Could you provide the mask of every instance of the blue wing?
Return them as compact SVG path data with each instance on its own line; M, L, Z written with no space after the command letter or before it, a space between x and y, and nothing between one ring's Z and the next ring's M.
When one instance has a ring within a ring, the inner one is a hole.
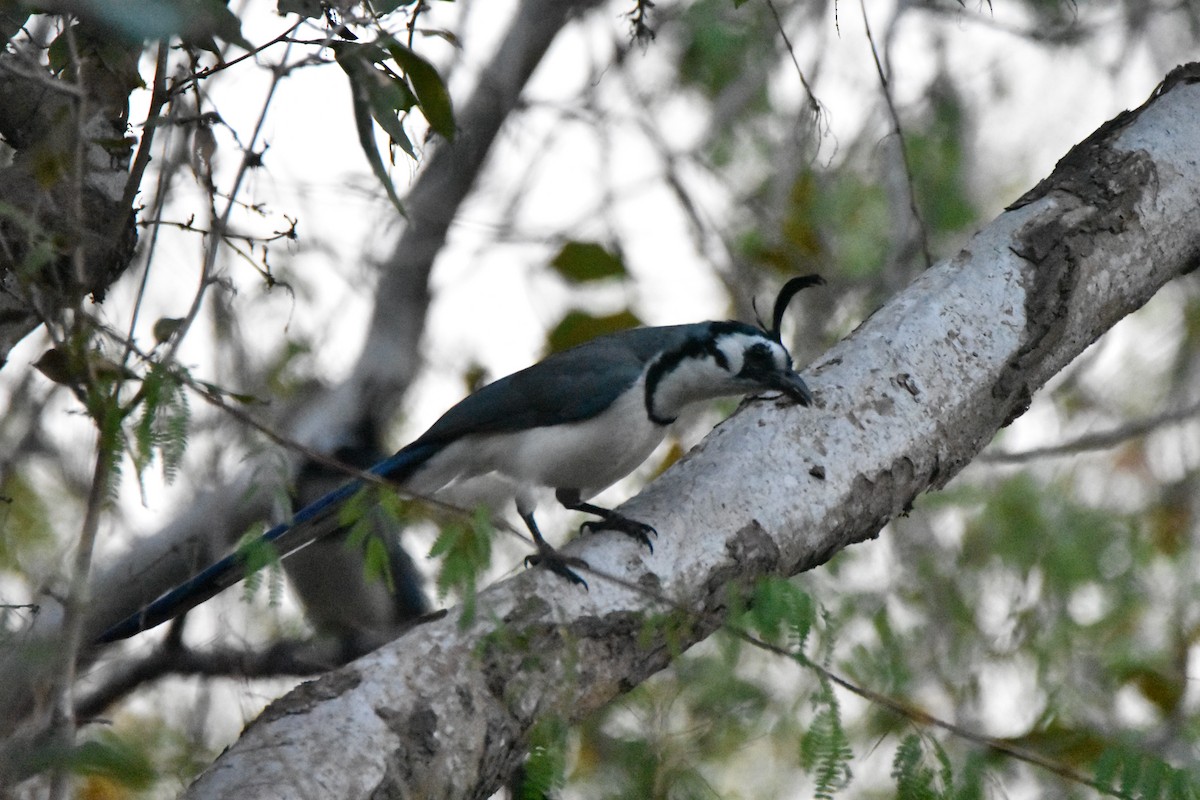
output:
M207 600L246 577L247 562L245 550L239 550L221 559L180 585L168 591L140 610L105 630L97 639L100 644L127 638L178 616ZM338 513L343 505L365 486L363 480L353 480L334 490L297 512L290 521L271 528L258 539L256 544L270 544L281 559L338 528ZM415 442L369 471L375 474L401 481L439 448L427 446L417 447Z
M450 409L410 446L447 443L468 435L509 432L585 420L600 413L637 381L648 362L665 349L673 349L688 339L704 336L710 323L694 323L683 325L633 329L600 337L570 349L556 353L529 367L482 387ZM403 460L404 449L393 458ZM390 475L393 479L402 480L402 476Z
M516 431L583 420L599 414L638 379L648 362L663 350L680 346L689 339L703 337L711 323L696 323L683 325L634 329L604 336L552 355L534 365L484 386L451 408L419 438L369 471L394 483L402 483L438 450L463 436ZM223 558L184 583L160 596L146 607L107 629L97 640L102 643L126 638L184 613L246 577L246 555L241 550ZM364 486L358 479L341 486L298 512L290 521L268 530L258 542L272 545L281 559L336 529L339 508Z

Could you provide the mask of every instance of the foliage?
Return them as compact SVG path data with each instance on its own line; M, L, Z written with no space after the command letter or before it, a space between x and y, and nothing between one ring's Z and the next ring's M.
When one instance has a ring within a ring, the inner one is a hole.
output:
M78 288L70 305L34 301L45 338L7 361L0 423L0 556L6 653L38 614L40 586L56 597L83 596L67 565L89 511L115 529L138 501L158 511L167 482L207 491L289 426L322 383L347 374L347 339L370 314L378 233L421 198L404 198L399 176L419 167L427 141L473 142L452 99L461 84L489 85L474 44L486 32L452 4L284 1L232 7L216 0L84 1L70 21L29 5L0 11L11 52L33 54L6 81L35 70L69 99L107 75L109 89L81 106L116 105L117 132L77 164L73 131L27 150L10 124L0 163L0 228L5 288L35 299L80 280L86 243L124 229L83 200L83 165L126 160L116 176L138 226L109 294ZM647 33L636 47L612 8L580 21L587 47L565 48L541 79L570 90L533 89L498 144L467 211L420 209L454 230L433 282L443 297L484 294L498 280L515 293L486 298L508 326L529 317L550 352L677 311L666 305L712 283L723 292L711 312L752 317L751 301L792 273L819 271L831 279L835 299L809 300L790 345L801 363L852 327L925 265L911 236L909 187L934 258L950 257L982 221L1039 177L1030 171L1121 108L1080 90L1080 106L1059 108L1071 58L1100 60L1153 45L1169 61L1163 31L1194 40L1195 9L1021 0L1003 4L899 4L890 19L871 17L905 137L900 151L873 72L854 8L843 3L693 0L621 7ZM550 718L533 728L523 787L529 796L943 798L1007 797L1013 785L1047 797L1197 798L1197 725L1196 427L1190 421L1065 461L975 467L868 543L795 581L767 580L729 599L729 628L687 653L676 652L693 619L676 612L645 619L642 634L680 656L673 666L573 730ZM1056 440L1188 402L1200 348L1200 300L1188 282L1072 368L999 443ZM82 776L88 791L154 792L196 773L235 731L200 735L165 711L146 720L116 710L117 725L47 755L47 766ZM483 512L439 522L431 549L439 595L461 600L463 625L475 618L477 592L503 564L491 521ZM417 528L408 500L372 487L342 512L368 578L395 584L375 513L395 527ZM288 618L276 552L248 542L240 548L251 592L268 580L275 615ZM434 382L473 358L476 345L431 332L422 356ZM988 136L1028 117L1045 149L987 144ZM304 140L309 119L346 116L345 140ZM1020 92L1019 62L1056 78L1038 83L1052 114ZM453 331L489 344L498 326L484 315L459 317ZM1063 141L1050 130L1057 121L1110 108ZM260 108L223 87L269 84ZM282 84L301 113L275 124ZM1124 57L1107 65L1129 83L1139 59ZM54 202L24 203L29 186L55 190ZM274 162L288 148L305 150L307 161ZM912 167L911 188L896 159L903 151ZM570 191L539 194L566 175ZM75 209L61 225L45 209ZM7 180L28 161L29 182ZM338 79L308 90L313 73ZM366 195L387 211L360 212ZM1093 66L1086 88L1106 81Z
M529 755L523 767L520 797L513 800L536 800L553 796L554 792L561 789L565 782L566 751L568 727L562 720L550 716L538 721L530 735Z
M412 158L416 158L416 150L402 124L405 115L414 108L420 109L434 131L451 140L456 132L450 96L435 68L426 60L410 48L390 37L384 35L378 44L362 45L350 42L338 42L333 45L337 62L348 75L360 144L374 173L400 214L404 214L403 204L396 193L375 145L372 120L390 136L392 149L399 148Z
M451 590L457 593L462 608L460 624L467 626L474 620L476 595L479 579L484 570L490 565L493 539L496 533L487 509L480 509L468 519L451 521L443 525L429 553L430 558L441 558L441 563L436 582L440 598L444 598Z

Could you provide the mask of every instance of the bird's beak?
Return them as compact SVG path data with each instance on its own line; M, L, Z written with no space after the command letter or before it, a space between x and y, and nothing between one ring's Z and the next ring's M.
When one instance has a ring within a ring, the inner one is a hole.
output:
M803 406L811 405L813 398L811 392L798 373L788 370L786 371L773 372L764 376L761 382L767 387L781 392Z

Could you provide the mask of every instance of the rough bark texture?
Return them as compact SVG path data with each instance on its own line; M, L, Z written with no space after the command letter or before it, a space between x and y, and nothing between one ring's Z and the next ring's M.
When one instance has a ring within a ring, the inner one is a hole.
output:
M419 366L419 343L428 304L428 281L435 257L443 246L449 226L483 166L492 143L509 115L519 107L522 90L555 37L573 16L595 6L599 0L524 0L479 87L456 113L460 132L453 142L440 144L423 168L405 202L410 219L391 256L382 262L376 309L366 343L349 379L296 414L288 435L319 449L332 449L368 418L378 423L389 421ZM248 473L229 486L218 488L200 497L158 533L140 540L115 564L100 567L92 581L95 590L83 636L89 640L110 624L223 555L232 542L255 521L270 516L273 493L268 487L248 495L244 488L251 477ZM47 597L24 646L0 654L0 730L13 731L34 708L38 682L44 679L38 667L37 651L54 643L61 614ZM17 771L26 748L16 736L0 748L0 787ZM30 737L37 737L39 722L27 723ZM7 86L0 71L0 106ZM0 324L3 320L3 291L0 291Z
M660 534L653 555L618 534L591 535L567 550L623 583L590 575L591 591L575 589L543 571L528 571L489 589L478 598L479 621L464 629L452 612L351 665L299 688L269 707L189 790L188 798L486 798L519 762L531 724L546 713L576 721L669 663L667 636L684 645L700 640L722 622L729 590L763 575L790 575L822 563L847 545L869 539L924 491L941 487L978 453L999 428L1026 409L1031 394L1122 317L1142 305L1163 284L1200 263L1200 64L1174 71L1145 106L1108 124L1062 160L1053 175L972 239L962 252L925 273L807 371L817 404L810 410L765 401L751 403L622 510L655 526Z
M137 239L130 197L126 192L133 139L126 136L129 94L138 84L137 62L141 45L122 47L106 40L103 32L76 23L71 32L74 60L59 77L12 49L0 52L0 137L15 150L12 163L0 169L0 198L7 207L0 217L0 367L4 364L12 347L46 319L54 319L89 295L98 301L129 265Z
M348 380L304 409L288 433L293 438L318 449L330 450L345 441L366 417L386 428L419 365L418 346L428 304L428 280L434 259L444 243L447 228L480 171L497 132L518 103L521 91L552 40L573 12L590 6L592 1L525 0L484 80L457 116L463 133L452 142L440 145L422 171L405 203L411 219L390 257L383 262L375 312L365 346ZM271 491L258 491L248 507L244 480L202 499L159 533L142 541L119 563L99 572L92 584L104 587L91 609L86 632L94 635L192 574L196 568L218 559L252 521L268 516Z

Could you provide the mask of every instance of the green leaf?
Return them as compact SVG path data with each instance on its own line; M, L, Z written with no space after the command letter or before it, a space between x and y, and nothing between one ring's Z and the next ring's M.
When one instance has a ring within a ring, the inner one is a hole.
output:
M292 13L307 19L318 19L324 16L325 10L325 3L320 0L277 0L277 13L281 16Z
M176 476L186 450L190 419L190 408L180 378L156 363L145 375L143 381L141 415L134 427L135 465L139 479L145 469L158 457L161 461L164 479L170 484Z
M529 755L523 767L519 788L521 800L535 800L554 796L565 786L566 755L568 727L562 719L555 717L545 717L536 722L529 735Z
M183 40L209 49L214 38L232 43L250 51L254 47L242 36L239 17L221 0L81 0L72 8L80 17L102 26L125 39L134 40L157 40L177 36Z
M756 583L748 614L747 620L764 640L801 651L816 620L816 605L808 594L787 580L780 578L764 578Z
M280 566L281 562L278 550L272 542L262 541L261 530L252 530L245 534L235 551L240 562L244 579L243 599L249 601L257 591L263 580L262 571L267 568L277 575L281 572ZM269 579L270 601L274 605L276 595L277 579Z
M442 557L442 565L436 581L440 596L444 597L452 589L457 591L462 599L463 610L460 622L465 626L474 619L477 576L490 564L492 539L494 530L486 509L479 509L468 522L455 521L444 526L430 550L429 558Z
M55 540L49 504L39 493L23 471L11 468L5 470L0 481L0 570L22 571L24 560L28 557L48 554Z
M417 98L402 79L381 63L386 57L386 53L381 49L372 45L356 45L338 42L334 47L339 62L344 68L353 84L366 92L372 116L384 131L388 133L395 145L400 147L412 158L416 158L415 150L401 123L402 116L417 104Z
M364 576L368 582L378 581L383 583L391 594L395 594L396 588L394 576L391 567L391 561L387 544L379 533L374 531L366 538L364 553Z
M831 686L823 680L821 692L812 700L816 713L808 729L801 738L800 751L802 764L813 773L812 777L815 783L814 796L820 800L832 800L835 793L848 784L852 776L849 765L853 755L840 718L840 709Z
M103 777L133 789L147 789L156 777L154 767L142 750L108 731L98 731L93 739L71 746L54 744L41 748L33 754L33 761L37 771L45 771L57 767L65 767L77 775Z
M417 0L371 0L370 5L373 11L380 16L384 16L403 6L410 6L417 2Z
M628 272L620 253L612 253L598 243L590 242L570 241L565 244L551 262L551 266L568 281L579 283L625 277Z
M641 326L642 321L630 311L626 310L613 315L595 316L579 310L570 310L548 335L549 352L556 352L567 349L605 334L612 333Z
M179 329L184 321L184 318L162 317L155 321L152 329L155 340L159 343L167 342Z
M374 71L373 67L366 66L362 61L360 47L339 42L333 46L337 60L350 80L352 101L359 142L373 172L385 190L389 199L400 214L406 216L403 204L394 187L376 145L374 129L372 122L374 118L369 91L365 85L367 80L374 80L363 75L367 71Z
M431 63L400 42L391 39L386 45L388 52L404 72L418 100L420 108L433 130L448 140L452 140L456 131L453 108L449 92L437 71Z

